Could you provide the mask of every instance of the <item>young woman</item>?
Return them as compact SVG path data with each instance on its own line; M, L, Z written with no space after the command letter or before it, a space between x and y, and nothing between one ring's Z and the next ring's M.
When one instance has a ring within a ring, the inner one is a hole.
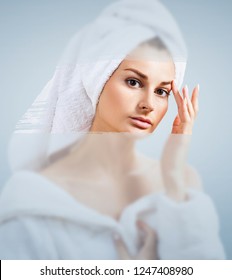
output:
M79 127L75 131L82 132L83 122L87 128L81 138L52 153L39 168L32 170L22 170L14 175L4 189L0 202L2 213L0 217L0 258L53 259L214 259L225 257L218 233L218 225L217 216L212 202L208 196L202 192L199 178L196 172L186 164L186 156L195 118L198 110L198 98L199 86L195 87L190 98L187 87L180 93L177 86L178 63L175 61L171 44L160 35L135 37L133 42L128 42L120 54L127 52L123 59L106 61L102 59L93 64L79 62L78 70L71 71L65 67L65 74L69 73L69 81L59 73L55 80L62 81L66 92L55 86L55 92L59 91L52 122L51 131L58 131L64 122L72 123L73 116L61 113L66 103L73 100L84 106L78 108L74 106L74 110L80 109L80 120L76 116L72 127ZM136 141L153 133L167 112L171 91L173 94L179 111L173 123L172 132L164 148L161 161L155 161L138 153L135 148ZM140 14L145 18L151 7L164 13L165 9L158 3L147 1L136 1ZM124 20L125 8L134 7L133 1L119 1L113 15ZM89 114L87 102L83 102L82 88L91 100L94 110ZM70 84L80 88L79 95L73 94ZM90 47L81 58L94 53ZM54 79L46 93L54 91ZM145 16L139 9L139 5L147 8ZM173 40L175 32L167 26ZM77 84L79 74L82 85ZM111 14L111 10L107 9L105 15ZM87 35L94 34L92 28ZM140 30L135 23L135 30ZM133 10L130 14L133 20Z

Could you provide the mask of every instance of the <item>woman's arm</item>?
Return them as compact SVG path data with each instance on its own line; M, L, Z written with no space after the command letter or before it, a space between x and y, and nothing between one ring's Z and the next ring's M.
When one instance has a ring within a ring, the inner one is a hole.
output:
M169 197L177 201L183 201L188 199L186 192L188 188L189 178L185 177L187 175L193 178L194 175L189 174L187 167L187 159L189 148L191 141L191 136L194 123L196 117L198 112L198 98L199 86L195 87L193 91L191 101L188 94L188 90L186 86L182 89L183 97L178 91L174 81L172 83L172 89L177 106L178 110L178 113L173 123L172 132L167 141L164 147L163 152L161 158L161 167L163 179L167 194Z
M203 189L200 177L195 169L187 164L187 160L188 152L191 141L191 136L194 123L198 110L198 95L199 87L195 87L193 91L191 101L188 95L188 90L185 86L182 91L183 96L182 98L173 81L172 86L173 93L177 104L178 114L173 122L172 133L169 137L164 148L161 160L161 165L163 178L167 195L161 195L157 206L156 225L157 232L159 239L159 254L162 259L226 259L225 252L220 237L220 231L218 215L213 202L210 197L199 190Z

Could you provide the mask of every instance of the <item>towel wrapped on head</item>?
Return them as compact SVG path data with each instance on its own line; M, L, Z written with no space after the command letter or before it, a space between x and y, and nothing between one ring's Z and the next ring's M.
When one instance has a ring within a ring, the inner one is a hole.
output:
M115 70L126 56L140 44L158 37L172 56L175 66L177 84L180 88L184 76L187 54L185 45L180 31L174 19L168 10L157 0L120 0L110 5L91 23L85 26L72 38L61 59L52 78L19 122L13 135L9 148L10 164L13 170L25 168L36 169L54 151L67 145L77 139L77 134L85 133L90 129L94 116L98 99L105 84ZM59 137L59 145L53 143L52 135L58 133L63 135ZM28 133L34 135L29 137Z

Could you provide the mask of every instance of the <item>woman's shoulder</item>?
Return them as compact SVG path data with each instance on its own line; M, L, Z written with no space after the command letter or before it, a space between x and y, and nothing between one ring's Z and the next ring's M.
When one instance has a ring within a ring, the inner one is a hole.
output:
M7 179L5 183L3 186L2 186L0 194L11 191L13 192L17 190L17 189L21 189L22 190L26 188L28 189L32 186L39 185L43 185L47 182L48 182L45 177L42 176L39 172L30 170L21 170L14 173Z
M187 163L185 168L184 179L186 183L186 187L197 190L203 190L203 185L201 177L197 169L192 165ZM154 171L154 175L162 178L162 172L161 161L158 159L150 157L142 153L138 152L138 156L142 164L146 169L151 171L152 170Z

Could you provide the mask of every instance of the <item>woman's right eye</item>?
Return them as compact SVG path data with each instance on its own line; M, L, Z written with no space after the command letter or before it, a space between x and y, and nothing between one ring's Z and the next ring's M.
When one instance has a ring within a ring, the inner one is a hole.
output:
M138 80L134 79L127 79L126 81L128 85L135 88L139 88L143 86L141 84Z

